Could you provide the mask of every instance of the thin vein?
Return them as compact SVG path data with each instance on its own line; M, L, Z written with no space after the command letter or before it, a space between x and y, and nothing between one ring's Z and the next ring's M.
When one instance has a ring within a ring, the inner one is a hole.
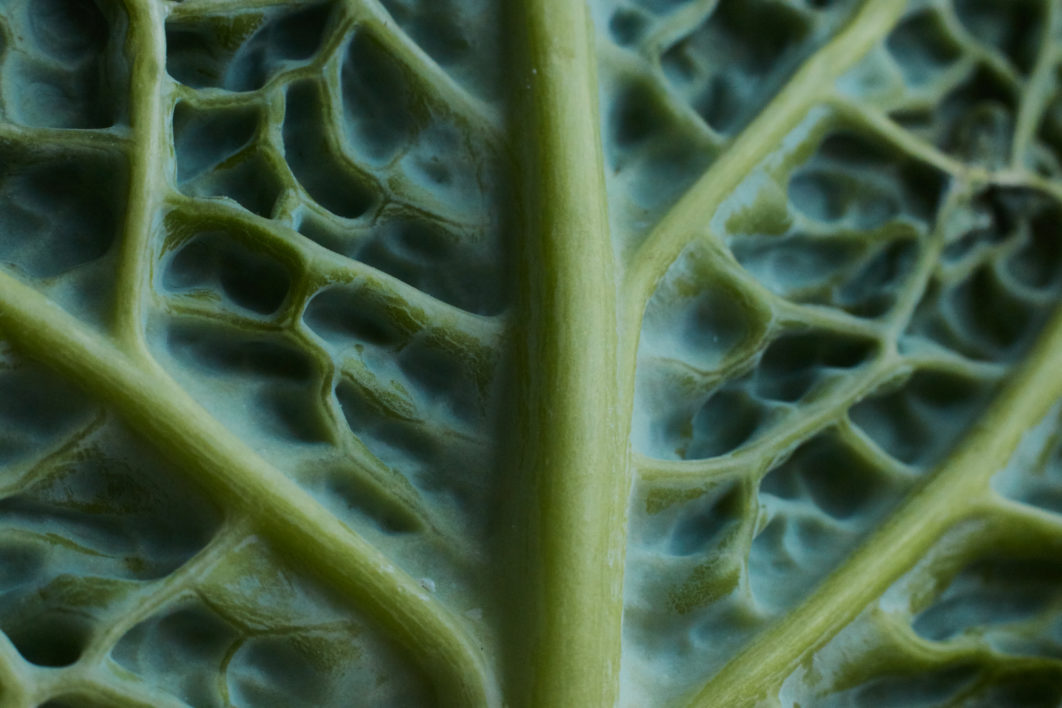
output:
M748 474L759 475L764 473L778 460L804 441L841 420L850 406L889 380L904 375L908 370L908 365L898 357L884 356L877 359L865 368L850 374L849 383L834 386L820 402L802 405L799 414L791 414L767 434L728 454L711 458L694 460L661 460L636 455L635 463L639 478L651 482L702 480L726 478Z
M118 270L115 322L117 337L123 348L134 357L147 358L142 319L143 293L150 270L151 239L155 232L165 170L169 157L169 148L166 104L168 80L165 73L165 40L161 7L152 0L139 0L129 4L128 52L132 59L131 83L137 99L131 102L133 141L130 158L130 184L126 217L122 230Z
M243 12L251 10L265 10L278 7L289 7L293 8L305 7L306 0L168 0L167 5L168 17L176 21L185 21L197 19L205 15L230 14L234 12Z
M49 675L43 679L44 685L49 686L51 695L72 695L92 702L116 708L188 708L185 702L148 684L144 680L111 660L91 671L79 664Z
M129 425L169 456L224 503L249 515L285 558L310 571L374 616L416 659L436 683L442 695L456 705L478 706L492 703L497 692L482 647L471 637L467 626L365 540L332 515L311 496L218 423L154 363L131 358L36 291L12 277L0 273L0 325L20 350L81 384L89 392L112 404Z
M188 220L208 222L234 230L252 232L261 243L297 259L311 281L308 286L312 291L331 284L357 283L386 299L404 302L418 320L438 330L449 332L457 343L465 343L479 352L494 350L501 336L501 325L495 318L473 314L437 299L389 274L325 248L292 229L219 200L196 199L172 192L166 201Z
M296 325L293 336L290 324L253 319L207 307L192 298L167 303L168 312L185 318L227 325L240 331L293 338L304 348L310 351L329 370L325 372L322 404L328 417L332 443L341 447L343 461L351 466L351 473L367 486L366 493L374 494L388 506L399 510L406 516L419 522L432 541L443 547L457 549L462 547L459 537L445 520L435 514L415 487L399 472L379 459L347 424L333 394L336 372L370 393L374 401L386 401L388 390L371 372L354 367L348 357L343 357L338 365L320 337L304 326ZM413 422L440 440L444 435L417 417Z
M797 327L810 325L817 328L842 335L860 337L879 342L887 340L887 333L880 323L870 319L856 316L836 307L808 304L796 303L776 295L771 305L779 324Z
M696 138L701 144L695 148L704 151L718 149L725 139L713 129L690 104L679 96L658 67L648 70L638 56L610 43L604 43L599 51L607 61L602 67L601 72L615 72L628 82L631 75L640 77L642 86L659 100L667 116L677 127Z
M842 415L836 426L840 438L849 449L871 465L874 469L885 473L894 479L910 481L916 473L912 469L889 454L858 426L853 423L848 415Z
M899 18L906 3L902 0L867 0L838 35L804 62L785 86L744 131L740 133L706 172L669 211L634 255L626 279L625 292L629 293L624 317L627 325L639 321L646 302L660 277L689 242L703 236L704 229L720 204L805 115L811 108L829 95L834 80L851 66L884 36Z
M872 133L903 153L936 168L949 175L966 180L984 179L988 173L982 168L966 164L950 156L928 141L915 135L901 126L883 112L870 106L866 103L845 97L835 93L827 100L832 108L843 118Z
M908 328L918 306L924 297L932 281L940 255L944 248L947 234L946 229L950 227L951 216L961 203L966 195L966 190L961 188L950 190L938 211L936 221L930 234L924 239L912 273L898 293L895 303L886 316L886 321L890 334L890 340L894 347L904 331Z
M503 121L497 110L465 89L427 53L405 33L378 0L345 0L349 11L361 19L365 26L370 28L376 36L420 83L423 89L434 95L446 106L486 133L494 143L501 143Z
M33 126L24 126L0 120L0 142L32 145L35 150L51 151L60 149L67 150L103 150L114 151L128 149L133 141L120 129L99 130L89 129L57 128Z
M717 7L719 0L693 0L669 12L655 24L652 31L642 43L642 53L655 64L659 63L660 55L668 48L693 32L711 16Z
M928 351L905 355L904 359L914 368L920 371L931 371L954 374L965 377L973 381L987 382L1001 380L1007 375L1007 365L997 362L972 360L959 354L954 351L940 347Z
M1008 461L1029 427L1044 417L1062 394L1062 379L1056 375L1062 360L1062 308L1045 327L1034 350L952 454L929 476L864 544L828 577L804 602L758 636L699 691L692 701L696 706L744 705L775 689L807 653L824 644L914 564L944 532L975 509L988 490L989 478Z
M102 665L119 640L132 628L158 611L176 597L193 589L201 578L219 563L223 562L236 546L252 533L248 523L240 519L228 520L215 534L206 546L173 572L158 581L146 585L112 611L116 613L104 631L95 635L82 654L82 661L88 664Z
M1053 77L1060 49L1053 39L1055 33L1062 29L1062 11L1057 0L1041 0L1044 7L1044 18L1040 28L1039 49L1034 67L1020 98L1011 153L1011 166L1016 168L1023 166L1037 129L1052 95Z
M99 411L86 422L80 425L71 433L31 461L7 465L3 476L13 478L0 486L0 498L6 497L26 488L55 465L65 460L101 427L107 419L105 411Z
M1006 82L1017 92L1021 89L1022 79L1007 57L994 46L984 44L969 32L955 12L951 3L938 3L938 11L945 29L955 41L961 45L970 56Z
M1037 545L1054 540L1055 543L1062 543L1062 516L1043 508L1008 498L993 492L983 505L984 514L994 517L998 517L1003 524L1022 534L1024 540L1028 541L1032 533L1038 538Z

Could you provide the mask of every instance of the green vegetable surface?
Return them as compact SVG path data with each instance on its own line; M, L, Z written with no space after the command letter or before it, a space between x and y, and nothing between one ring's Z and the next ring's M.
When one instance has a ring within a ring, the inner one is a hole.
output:
M866 706L1058 706L1062 700L1062 113L1062 5L1056 0L124 0L0 0L0 708L286 706Z

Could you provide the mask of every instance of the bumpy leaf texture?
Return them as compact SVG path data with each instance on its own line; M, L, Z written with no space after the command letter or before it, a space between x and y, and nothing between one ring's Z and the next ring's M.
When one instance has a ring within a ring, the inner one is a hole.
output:
M1062 700L1062 131L1062 4L1050 0L434 0L0 0L0 707L146 706L1058 706Z

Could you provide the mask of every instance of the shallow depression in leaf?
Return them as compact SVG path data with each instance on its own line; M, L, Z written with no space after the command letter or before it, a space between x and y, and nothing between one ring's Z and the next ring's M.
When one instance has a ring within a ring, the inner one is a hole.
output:
M425 52L459 82L475 94L491 100L503 95L507 76L508 47L506 34L496 29L507 19L506 6L487 0L381 0L394 19Z
M62 696L50 699L39 706L38 708L105 708L107 707L93 699L80 694L70 694L64 693Z
M931 465L948 452L987 403L988 385L950 374L930 372L919 372L898 386L884 391L860 402L849 411L852 421L862 428L883 450L903 463L921 466Z
M118 156L98 151L43 152L37 154L0 142L0 259L29 276L43 278L58 276L102 258L109 251L119 234L127 168Z
M24 694L55 708L118 702L204 706L508 704L551 684L625 706L773 702L783 705L1057 704L1062 635L1052 513L1062 507L1056 430L1037 433L1042 454L1023 454L994 485L1013 505L932 484L966 435L995 448L979 421L995 400L1022 400L1007 425L1024 426L1036 395L1052 390L1053 355L1033 355L1062 289L1058 224L1059 69L1039 61L1046 3L787 0L591 0L592 32L569 37L572 22L537 28L523 15L545 1L431 0L120 3L115 0L0 0L0 262L0 326L39 366L0 354L0 625L26 663L56 669ZM969 522L985 534L925 555L939 513L968 513L975 503L997 505ZM553 673L572 647L587 664L562 682ZM989 532L1006 527L1017 554L990 549ZM603 165L569 159L596 153L570 136L602 141ZM889 520L909 508L926 512L911 532ZM553 1L548 14L580 19L578 5ZM997 394L1016 383L1038 391L1004 399ZM550 591L553 564L574 571ZM570 91L581 110L550 109ZM623 693L602 682L619 664ZM552 494L570 481L594 494ZM567 453L592 461L563 473ZM986 477L975 459L963 475Z
M495 313L506 300L508 295L503 278L506 266L498 249L494 243L483 243L480 238L470 239L467 231L463 233L436 221L413 216L397 215L373 229L371 235L353 255L358 259L446 302L476 313Z
M907 81L916 84L927 82L961 55L959 44L948 30L945 21L938 10L927 9L913 14L903 20L889 36L886 45L903 72Z
M162 286L173 293L204 294L218 294L238 308L265 315L275 313L287 297L291 280L288 270L274 258L254 250L221 232L207 232L195 236L183 242L168 260L162 279Z
M626 76L620 76L612 79L607 103L602 108L605 159L609 169L606 174L610 190L623 198L610 201L609 205L617 238L639 238L653 226L668 205L680 197L684 189L694 182L716 155L715 145L681 122L667 104L666 95L659 86Z
M1015 0L1005 3L995 3L988 0L954 0L955 12L965 28L978 39L1000 50L1024 72L1030 71L1035 62L1040 43L1043 39L1041 32L1043 24L1043 4L1030 0Z
M206 409L225 423L279 452L294 443L319 443L330 439L329 426L319 391L320 361L284 337L273 334L257 335L235 331L221 324L203 322L191 317L171 322L156 344L158 350L175 369L179 379Z
M357 289L336 287L321 291L308 303L304 316L307 324L321 336L337 342L352 341L378 346L389 347L399 345L407 339L407 335L397 323L393 321L391 313L380 303L376 301L367 293L361 293Z
M947 640L966 632L981 634L994 625L1005 625L1035 618L1061 599L1058 587L1062 574L1062 565L1041 558L1029 559L987 559L971 564L950 581L946 589L932 606L920 613L915 619L914 628L921 636L934 641ZM1058 643L1055 653L1062 654L1062 643Z
M875 348L873 342L854 337L844 337L822 332L811 331L784 335L773 340L764 352L756 369L755 388L757 394L765 398L782 401L799 401L822 384L843 377L841 372L852 369L868 361Z
M393 499L383 498L378 489L372 488L350 470L342 469L334 469L326 472L319 489L312 490L323 496L323 503L331 508L339 508L338 516L353 512L371 519L378 529L387 534L404 534L415 533L423 530L423 522L410 514L408 510L394 503Z
M84 424L93 411L91 402L79 391L61 380L42 380L43 371L39 367L28 366L9 371L0 371L0 462L6 465L19 462L46 449L71 433L78 424Z
M1062 265L1053 235L1057 207L1044 201L1036 194L1022 190L990 189L975 196L971 205L974 215L970 222L943 252L944 262L912 317L909 333L922 337L974 359L993 361L1010 361L1025 354L1045 321L1048 308L1041 294L1057 292Z
M688 36L668 49L661 58L665 75L689 97L693 107L710 127L722 133L729 133L740 128L769 96L769 92L791 67L794 54L806 39L810 28L805 16L783 3L772 0L723 0L705 22Z
M891 708L898 708L915 705L922 706L937 705L956 698L977 679L976 669L961 665L956 667L919 672L911 675L901 675L881 678L859 688L850 699L853 704L863 706L887 706Z
M765 408L757 401L743 392L734 390L723 390L711 395L693 418L692 423L693 435L691 444L686 453L686 457L693 459L712 457L730 452L750 440L765 421Z
M362 32L357 32L350 43L342 69L342 89L345 124L356 154L374 162L387 163L414 137L421 121L415 108L408 77L396 61L386 53L376 40Z
M177 104L173 117L174 145L179 189L191 196L229 197L250 211L262 216L270 216L281 189L280 180L264 156L257 135L261 115L259 110L249 106L220 109L201 109L182 101Z
M197 18L169 22L166 27L167 71L178 81L194 87L221 87L234 91L253 91L261 88L276 74L312 57L322 42L333 4L324 2L289 9L278 6L259 13L248 7L230 15L207 14Z
M165 689L191 705L212 706L223 705L217 693L217 675L227 654L240 639L240 631L199 600L188 600L162 614L140 623L125 635L115 647L112 656L123 668L151 679L154 684Z
M76 613L54 610L32 615L27 613L13 622L9 620L0 625L6 635L24 659L37 666L50 667L62 667L74 664L80 657L88 639L90 623Z
M330 144L318 128L324 121L323 107L317 90L311 83L297 83L288 90L283 132L286 159L296 177L312 198L325 208L339 216L346 218L356 218L363 215L372 207L376 197L367 179L336 153L336 147Z
M45 458L50 448L42 445L34 450L39 459L38 475L0 501L0 524L13 533L17 530L44 535L54 533L77 540L78 549L55 548L46 570L56 574L64 563L71 569L84 561L97 575L146 579L167 575L201 547L219 521L217 509L198 491L170 478L174 470L118 423L93 421L84 428L66 432L68 446ZM17 584L29 578L11 578Z
M6 3L3 16L12 26L13 46L0 57L0 95L3 117L24 125L54 128L104 128L116 124L124 117L128 84L126 65L121 55L127 21L120 3L104 0L17 0Z
M182 183L218 166L246 147L254 139L260 117L258 111L250 107L241 107L225 110L199 109L185 102L179 102L174 109L173 124L178 183Z
M831 517L838 519L851 519L867 527L874 516L895 494L885 476L870 463L853 452L834 434L827 432L802 445L784 462L767 473L760 486L760 493L796 503L809 503Z
M748 512L746 499L741 488L737 485L723 485L705 496L673 527L668 545L668 552L677 555L689 555L706 552L718 543L722 537L741 523L742 519Z

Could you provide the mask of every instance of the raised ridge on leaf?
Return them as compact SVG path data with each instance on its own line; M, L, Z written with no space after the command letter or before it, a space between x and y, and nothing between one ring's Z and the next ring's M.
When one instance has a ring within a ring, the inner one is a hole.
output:
M0 0L0 708L346 706L1057 706L1062 695L1062 4L1049 0Z

